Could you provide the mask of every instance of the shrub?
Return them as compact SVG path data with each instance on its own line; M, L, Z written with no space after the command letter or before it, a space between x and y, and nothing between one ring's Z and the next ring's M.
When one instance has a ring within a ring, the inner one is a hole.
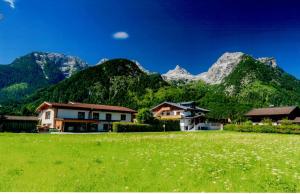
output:
M240 125L230 124L224 126L224 130L230 131L247 132L267 133L274 133L293 134L300 134L300 125L294 125L296 124L288 125L273 126L271 125Z
M50 128L49 131L49 133L54 132L59 132L59 130L55 128Z
M152 113L149 109L145 108L141 109L140 109L137 114L136 118L138 122L138 123L145 124L153 124L154 120L153 114Z
M285 126L287 125L291 125L294 123L292 121L287 119L283 119L281 122L281 124Z
M141 124L125 122L114 122L113 125L113 132L149 132L158 131L155 127L148 124Z
M180 131L180 121L178 120L164 120L160 119L162 120L158 120L158 125L157 127L162 131Z
M179 121L171 120L155 120L155 123L151 125L149 124L127 123L129 122L114 122L113 125L113 132L154 132L173 131L180 131L180 126Z
M253 122L248 120L249 121L245 121L244 124L245 125L250 126L248 125L253 125Z
M272 120L269 118L264 118L262 121L263 124L268 125L272 125Z

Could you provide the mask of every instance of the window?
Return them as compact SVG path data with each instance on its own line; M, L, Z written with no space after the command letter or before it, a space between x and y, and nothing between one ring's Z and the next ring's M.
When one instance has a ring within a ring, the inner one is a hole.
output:
M78 112L78 119L85 119L85 112Z
M95 120L99 120L99 113L93 113L93 119Z
M112 115L110 114L106 114L106 119L107 121L111 121L111 119Z
M124 121L126 120L126 115L125 114L121 114L121 120Z
M103 130L106 131L108 131L108 124L104 124L103 126Z
M169 116L170 114L170 112L167 112L166 115Z
M48 120L50 119L51 113L52 112L48 111L45 113L45 119Z
M180 115L180 112L176 112L176 115Z

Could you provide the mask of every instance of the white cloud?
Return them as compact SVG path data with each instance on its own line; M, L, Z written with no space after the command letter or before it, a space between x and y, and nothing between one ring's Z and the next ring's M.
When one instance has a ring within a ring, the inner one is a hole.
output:
M129 34L126 32L117 32L113 34L113 38L116 39L125 39L129 38Z
M15 7L15 0L5 0L3 1L8 3L10 7L14 9Z

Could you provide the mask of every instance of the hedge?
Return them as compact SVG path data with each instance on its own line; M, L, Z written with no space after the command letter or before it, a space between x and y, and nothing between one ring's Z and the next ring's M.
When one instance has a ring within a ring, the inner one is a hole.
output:
M151 125L147 124L142 124L123 122L114 122L113 125L113 132L153 132L172 131L180 131L180 126L179 121L169 120L164 121L158 120L160 121L154 122L156 123ZM164 124L165 126L165 127L163 126Z
M155 130L152 125L144 124L140 124L124 122L114 122L113 125L113 132L150 132Z
M229 124L224 126L224 130L230 131L247 132L267 133L272 133L291 134L300 134L300 125L280 125L276 126L270 125L249 125L245 124L237 125L233 124Z
M165 119L167 120L158 120L158 124L157 124L158 126L156 127L160 128L161 131L164 131L164 129L163 125L165 125L165 131L180 131L180 121L178 120L169 120Z

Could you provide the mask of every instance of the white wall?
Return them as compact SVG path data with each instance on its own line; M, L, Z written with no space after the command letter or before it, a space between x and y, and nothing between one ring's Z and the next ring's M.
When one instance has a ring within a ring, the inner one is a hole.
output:
M41 120L41 125L44 126L49 126L51 128L55 127L54 126L54 113L55 113L54 109L46 109L39 113L39 120ZM50 119L45 119L46 112L47 112L50 111Z
M62 109L58 109L57 118L66 118L77 119L78 117L78 112L85 112L85 119L89 119L89 111L82 110L78 110ZM131 122L131 114L127 113L122 113L110 112L94 111L91 113L99 113L99 120L106 120L106 114L110 114L112 115L111 119L113 120L111 121L120 121L121 119L121 115L124 114L126 115L126 120L123 122Z
M62 118L74 119L78 119L78 112L85 112L85 119L88 119L89 113L89 111L82 110L78 110L64 109L58 109L57 116L57 118L61 118L64 119Z
M111 120L114 121L120 121L121 119L121 115L124 114L126 115L126 120L122 122L131 122L131 114L125 113L108 112L97 112L101 115L99 116L100 118L98 119L102 120L106 120L106 114L110 114L112 115Z

